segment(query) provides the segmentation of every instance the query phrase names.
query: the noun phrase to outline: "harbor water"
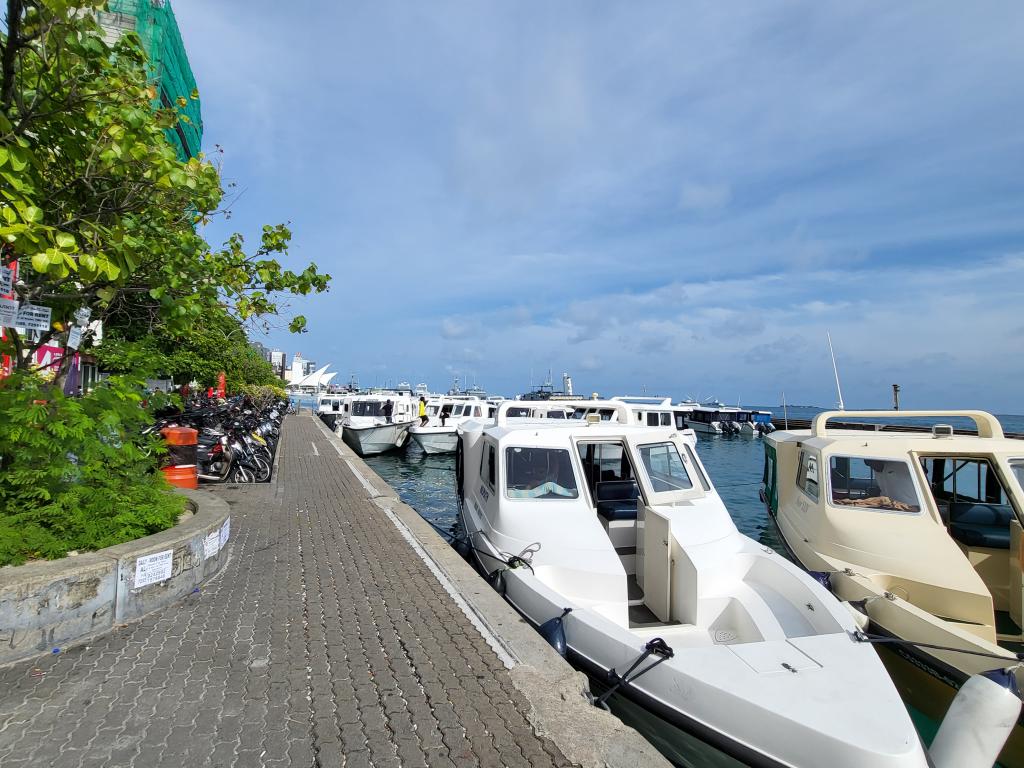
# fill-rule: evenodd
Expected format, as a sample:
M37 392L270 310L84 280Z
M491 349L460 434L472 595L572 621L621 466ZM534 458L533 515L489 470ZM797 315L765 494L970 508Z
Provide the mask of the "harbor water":
M758 494L763 468L763 442L751 437L698 434L698 453L714 484L741 532L781 553L785 550ZM405 450L366 458L367 463L396 490L402 500L417 510L420 515L444 531L455 532L458 524L454 488L454 455L425 455L413 444ZM742 764L694 738L686 736L620 696L612 696L612 711L642 733L677 766L737 766ZM936 724L911 708L911 714L926 742L933 736ZM1004 428L1007 432L1024 432L1024 416L999 416ZM789 418L810 419L821 409L792 407L788 409ZM956 421L953 426L972 427L970 423ZM594 690L601 690L601 680L592 682ZM779 413L780 408L766 408Z

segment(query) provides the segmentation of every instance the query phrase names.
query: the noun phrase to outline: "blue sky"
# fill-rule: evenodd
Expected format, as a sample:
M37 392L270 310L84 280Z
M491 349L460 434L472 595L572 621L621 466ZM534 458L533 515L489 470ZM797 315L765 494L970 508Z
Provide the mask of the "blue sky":
M290 221L295 235L292 262L313 261L334 276L331 293L289 304L309 318L309 333L293 337L281 326L262 340L373 384L404 379L446 389L454 372L505 396L523 391L551 370L572 372L578 391L709 397L749 403L834 403L835 397L825 333L831 331L848 406L887 406L893 381L902 384L904 407L980 407L1024 413L1024 45L1024 4L1017 2L800 2L303 2L175 0L174 7L202 97L206 150L221 144L224 177L239 184L231 220L211 224L205 235L215 243L237 229L254 240L262 223Z

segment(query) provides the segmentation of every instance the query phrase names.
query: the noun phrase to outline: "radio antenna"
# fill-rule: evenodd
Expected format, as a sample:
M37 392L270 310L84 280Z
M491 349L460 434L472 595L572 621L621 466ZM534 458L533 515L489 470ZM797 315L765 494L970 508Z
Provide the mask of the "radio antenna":
M830 334L827 330L827 336L833 368L838 397L839 410L845 410L845 408L836 361Z

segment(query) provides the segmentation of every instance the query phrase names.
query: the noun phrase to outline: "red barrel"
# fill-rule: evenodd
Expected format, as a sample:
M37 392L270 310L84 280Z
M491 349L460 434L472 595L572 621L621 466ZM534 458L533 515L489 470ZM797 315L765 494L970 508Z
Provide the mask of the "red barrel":
M173 465L165 467L161 470L170 484L181 488L198 489L198 478L196 465Z
M198 487L197 454L198 430L186 427L167 427L160 431L168 446L168 458L170 466L161 469L170 484L180 487L194 489Z

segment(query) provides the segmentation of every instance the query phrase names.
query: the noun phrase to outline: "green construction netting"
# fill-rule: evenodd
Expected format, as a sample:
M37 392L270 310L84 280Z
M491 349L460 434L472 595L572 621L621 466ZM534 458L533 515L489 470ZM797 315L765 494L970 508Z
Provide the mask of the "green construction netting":
M151 74L160 91L154 106L174 107L188 119L179 122L177 129L168 131L168 137L183 160L198 154L201 148L202 126L200 99L190 99L196 85L174 15L168 0L108 0L108 12L100 15L100 22L106 27L119 30L135 29L150 59ZM176 102L179 97L186 98L186 105L180 108Z

